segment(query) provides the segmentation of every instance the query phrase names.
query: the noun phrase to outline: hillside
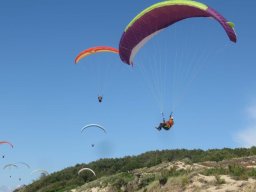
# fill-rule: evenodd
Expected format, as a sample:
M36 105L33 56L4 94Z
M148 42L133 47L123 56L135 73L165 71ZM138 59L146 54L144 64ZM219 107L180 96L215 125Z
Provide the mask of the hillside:
M225 149L216 149L204 151L202 150L187 150L183 149L177 150L169 150L148 152L137 156L112 159L103 159L87 164L79 164L73 167L67 168L63 170L42 178L27 186L20 188L17 192L100 192L136 192L181 191L189 192L196 191L216 191L221 192L236 191L253 192L256 188L256 146L249 149L242 148L234 149L223 148ZM92 174L87 172L79 176L76 172L83 167L89 167L97 173L96 177Z

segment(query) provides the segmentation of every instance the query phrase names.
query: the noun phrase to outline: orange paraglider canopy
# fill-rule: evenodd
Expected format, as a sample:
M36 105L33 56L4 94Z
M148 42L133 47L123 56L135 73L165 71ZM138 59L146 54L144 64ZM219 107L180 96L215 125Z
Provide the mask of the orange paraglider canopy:
M3 144L7 144L11 146L13 149L13 146L10 142L6 141L0 141L0 145Z
M89 48L79 53L75 59L75 63L77 64L81 59L89 55L100 52L110 52L114 53L119 54L119 50L115 48L108 46L97 46L95 47Z

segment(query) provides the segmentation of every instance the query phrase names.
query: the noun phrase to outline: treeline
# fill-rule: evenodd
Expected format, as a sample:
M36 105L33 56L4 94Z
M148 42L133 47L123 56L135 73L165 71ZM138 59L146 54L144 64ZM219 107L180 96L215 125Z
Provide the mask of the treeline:
M75 188L82 185L86 182L94 180L103 176L107 176L115 174L124 172L128 172L135 169L146 167L150 167L159 164L163 162L168 162L180 160L185 160L194 163L208 161L216 161L216 162L228 159L251 156L256 155L256 147L249 148L240 148L232 149L228 148L218 149L212 149L204 151L199 149L191 150L182 149L170 150L155 151L147 152L137 156L128 156L121 158L116 158L100 159L96 161L86 164L78 164L73 167L70 167L58 172L52 173L50 176L42 177L36 181L22 189L22 191L29 192L61 192L66 190ZM96 177L89 173L85 173L80 175L77 174L79 170L84 167L88 167L92 169L96 172L97 176Z

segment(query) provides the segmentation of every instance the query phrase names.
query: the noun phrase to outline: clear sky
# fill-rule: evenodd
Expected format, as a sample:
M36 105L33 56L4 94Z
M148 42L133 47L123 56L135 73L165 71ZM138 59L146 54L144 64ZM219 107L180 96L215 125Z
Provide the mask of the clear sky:
M107 157L119 157L138 154L152 150L184 148L189 149L198 148L202 149L232 147L248 147L256 144L256 53L255 1L249 0L245 2L240 0L225 1L221 0L207 0L201 1L218 11L235 24L238 40L237 44L230 42L219 23L211 19L194 19L183 21L160 33L143 47L136 57L134 67L122 63L117 54L99 54L88 57L75 65L73 60L80 51L96 45L106 45L118 48L119 40L125 27L133 17L145 8L157 2L153 0L121 0L95 1L73 0L11 0L2 0L0 4L0 61L1 65L0 76L0 140L6 140L13 143L13 149L6 145L0 146L0 155L6 157L0 159L0 191L7 191L20 185L29 183L39 176L30 174L33 169L45 169L51 173L79 163L88 162ZM154 128L162 119L161 112L165 113L166 119L171 111L174 111L175 125L172 130L159 132ZM91 129L81 135L80 131L83 126L92 123L97 123L105 127L107 135L97 129ZM21 166L17 169L1 169L4 165L17 162L27 162L31 169ZM101 104L97 102L97 94L103 94L103 100ZM154 99L158 93L163 94L163 99ZM152 72L147 71L151 65L156 65ZM177 98L181 101L175 106ZM151 84L160 82L156 87ZM199 67L192 67L197 63ZM159 69L161 65L167 67ZM104 88L100 93L99 88ZM182 89L186 90L184 95Z

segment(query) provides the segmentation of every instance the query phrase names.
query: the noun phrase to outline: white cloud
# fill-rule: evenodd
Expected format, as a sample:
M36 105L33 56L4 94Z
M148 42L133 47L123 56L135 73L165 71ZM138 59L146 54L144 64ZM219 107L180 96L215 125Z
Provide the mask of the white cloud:
M236 139L238 143L240 143L243 147L247 147L256 146L256 126L254 127L248 128L241 131L236 135Z
M250 119L249 125L244 129L238 132L235 136L235 140L243 147L247 147L256 146L256 105L255 105L248 107L246 111L249 119Z
M256 122L256 105L249 107L247 110L249 117L255 120L255 124Z

